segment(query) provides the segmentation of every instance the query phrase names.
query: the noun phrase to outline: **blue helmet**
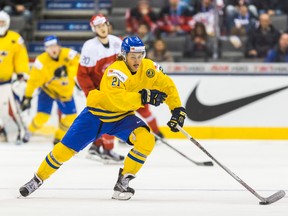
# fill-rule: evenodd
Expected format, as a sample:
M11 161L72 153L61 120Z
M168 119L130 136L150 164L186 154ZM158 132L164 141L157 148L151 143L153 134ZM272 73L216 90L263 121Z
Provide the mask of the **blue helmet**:
M132 52L143 52L144 58L146 54L145 47L145 46L141 39L137 36L128 36L123 39L121 47L121 55L125 57L127 53Z
M60 44L59 41L58 37L54 35L48 35L50 36L46 36L44 39L44 45L45 47L57 44L59 45Z

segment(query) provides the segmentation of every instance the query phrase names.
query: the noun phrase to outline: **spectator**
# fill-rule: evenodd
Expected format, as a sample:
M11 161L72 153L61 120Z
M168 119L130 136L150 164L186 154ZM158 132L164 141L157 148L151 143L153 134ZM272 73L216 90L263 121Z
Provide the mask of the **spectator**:
M195 6L198 0L180 0L182 3L187 4L189 8L194 15L195 12Z
M145 23L148 25L152 32L155 32L157 27L157 15L149 5L149 1L147 0L139 0L138 5L137 7L130 9L129 8L126 12L126 32L129 34L136 34L140 23Z
M161 34L168 35L176 36L177 35L183 35L188 33L192 30L190 23L192 20L192 11L190 10L189 9L188 5L183 3L178 0L169 0L169 4L168 5L163 7L160 12L158 22L159 29L161 33Z
M258 10L254 3L255 0L226 0L226 8L225 13L226 11L226 16L231 17L233 17L238 10L240 5L244 5L244 4L248 5L248 10L256 17L258 17Z
M239 6L239 13L236 13L233 20L233 25L231 30L231 34L233 35L242 36L246 36L250 31L250 30L254 28L256 23L257 19L251 12L250 13L246 4L244 4Z
M216 24L219 25L219 23L214 23L217 22L215 18L215 6L213 0L198 0L195 5L195 10L196 14L193 17L193 23L198 22L202 22L206 27L207 34L211 36L214 36L216 32L214 31L216 30L215 27ZM220 8L224 5L221 4L221 0L217 3L217 7ZM221 10L219 10L219 15L221 14Z
M254 5L257 7L259 14L266 13L270 15L270 16L277 15L281 15L282 13L280 4L281 0L280 1L276 0L253 0Z
M265 62L288 62L288 35L287 33L283 33L280 38L278 44L275 48L270 50L267 55L265 59Z
M148 52L147 57L147 58L152 59L156 62L174 62L174 60L173 56L171 52L167 50L166 44L162 39L158 39L154 41L153 48L152 50Z
M150 30L148 25L145 23L143 23L139 25L137 34L140 38L144 44L146 48L147 53L149 51L150 51L153 45L153 40L154 42L155 38L153 34Z
M260 16L259 23L259 27L257 27L250 32L248 36L247 44L246 45L245 56L249 58L253 57L264 58L267 54L267 52L277 44L280 34L271 23L270 16L267 14L261 14Z
M35 9L38 4L39 1L37 0L6 0L6 5L3 10L7 12L10 15L23 15L26 21L30 23L31 23L34 9Z
M212 45L207 34L206 29L204 24L200 22L195 23L195 28L191 31L189 35L187 35L185 41L185 45L183 53L183 57L195 57L199 56L204 57L206 58L211 57L212 51Z
M234 25L234 21L235 17L239 15L241 13L240 10L240 9L242 5L246 5L248 9L248 12L252 17L257 19L258 17L258 11L254 4L252 4L252 0L226 0L226 4L225 15L226 25L227 31L230 35L231 31L231 30Z
M3 8L7 5L8 5L9 1L7 0L0 0L0 11L4 9Z

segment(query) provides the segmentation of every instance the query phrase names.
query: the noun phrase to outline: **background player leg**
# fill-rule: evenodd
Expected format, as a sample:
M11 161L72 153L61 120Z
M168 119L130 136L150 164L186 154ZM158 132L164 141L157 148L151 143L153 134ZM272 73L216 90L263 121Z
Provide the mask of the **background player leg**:
M94 142L93 143L89 149L87 158L92 159L97 161L101 161L105 163L122 163L124 159L124 156L120 155L113 151L114 145L114 136L108 135L109 134L104 134ZM102 150L101 148L102 146Z

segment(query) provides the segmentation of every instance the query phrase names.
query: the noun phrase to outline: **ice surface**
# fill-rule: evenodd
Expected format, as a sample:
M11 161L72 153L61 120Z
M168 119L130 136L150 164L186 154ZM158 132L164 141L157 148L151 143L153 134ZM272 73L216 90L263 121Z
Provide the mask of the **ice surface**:
M275 203L267 206L258 205L259 200L217 165L210 167L197 166L163 144L158 143L154 150L137 176L130 184L137 191L130 201L117 201L111 199L118 172L121 165L105 165L86 159L87 149L86 149L66 163L34 193L26 198L17 198L19 187L30 180L39 165L52 148L52 138L33 137L30 143L17 146L12 143L0 143L0 216L80 216L104 215L143 216L153 215L174 216L245 216L267 216L288 215L288 201L286 197ZM267 197L281 189L288 191L288 174L287 170L288 164L288 141L278 141L214 140L198 140L202 145L218 160L236 174L263 197ZM210 161L209 157L187 140L168 140L169 143L195 161ZM131 147L125 145L117 144L114 149L119 153L126 154Z

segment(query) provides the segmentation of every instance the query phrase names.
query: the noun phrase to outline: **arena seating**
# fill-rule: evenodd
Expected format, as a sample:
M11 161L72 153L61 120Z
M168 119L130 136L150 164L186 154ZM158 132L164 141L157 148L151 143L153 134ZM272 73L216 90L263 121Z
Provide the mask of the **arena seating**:
M42 41L45 36L49 34L54 34L60 37L60 39L64 41L63 45L78 47L86 40L93 37L94 35L89 26L89 20L92 15L98 13L97 1L91 0L83 0L79 1L75 0L42 0L41 11L38 17L34 19L32 42L28 42L29 53L34 56L41 50L35 49L35 44ZM112 10L106 12L110 22L113 24L114 28L113 34L120 36L125 36L125 13L128 8L135 7L137 4L137 0L112 0ZM219 40L219 46L220 51L219 56L219 61L243 61L244 57L243 52L244 54L243 46L241 48L235 48L231 43L228 38L220 37ZM184 37L165 37L164 39L167 44L169 52L171 51L176 61L182 62L185 61L195 61L191 59L186 59L182 57L182 50L184 46ZM272 22L276 28L283 31L287 28L287 15L282 15L280 16L272 16ZM23 24L24 20L19 17L12 18L11 28L23 34ZM149 1L157 13L160 9L160 8L169 1L167 0ZM199 57L198 61L206 61L206 59ZM243 45L245 42L245 38L242 38ZM209 59L209 61L214 61L214 59Z

